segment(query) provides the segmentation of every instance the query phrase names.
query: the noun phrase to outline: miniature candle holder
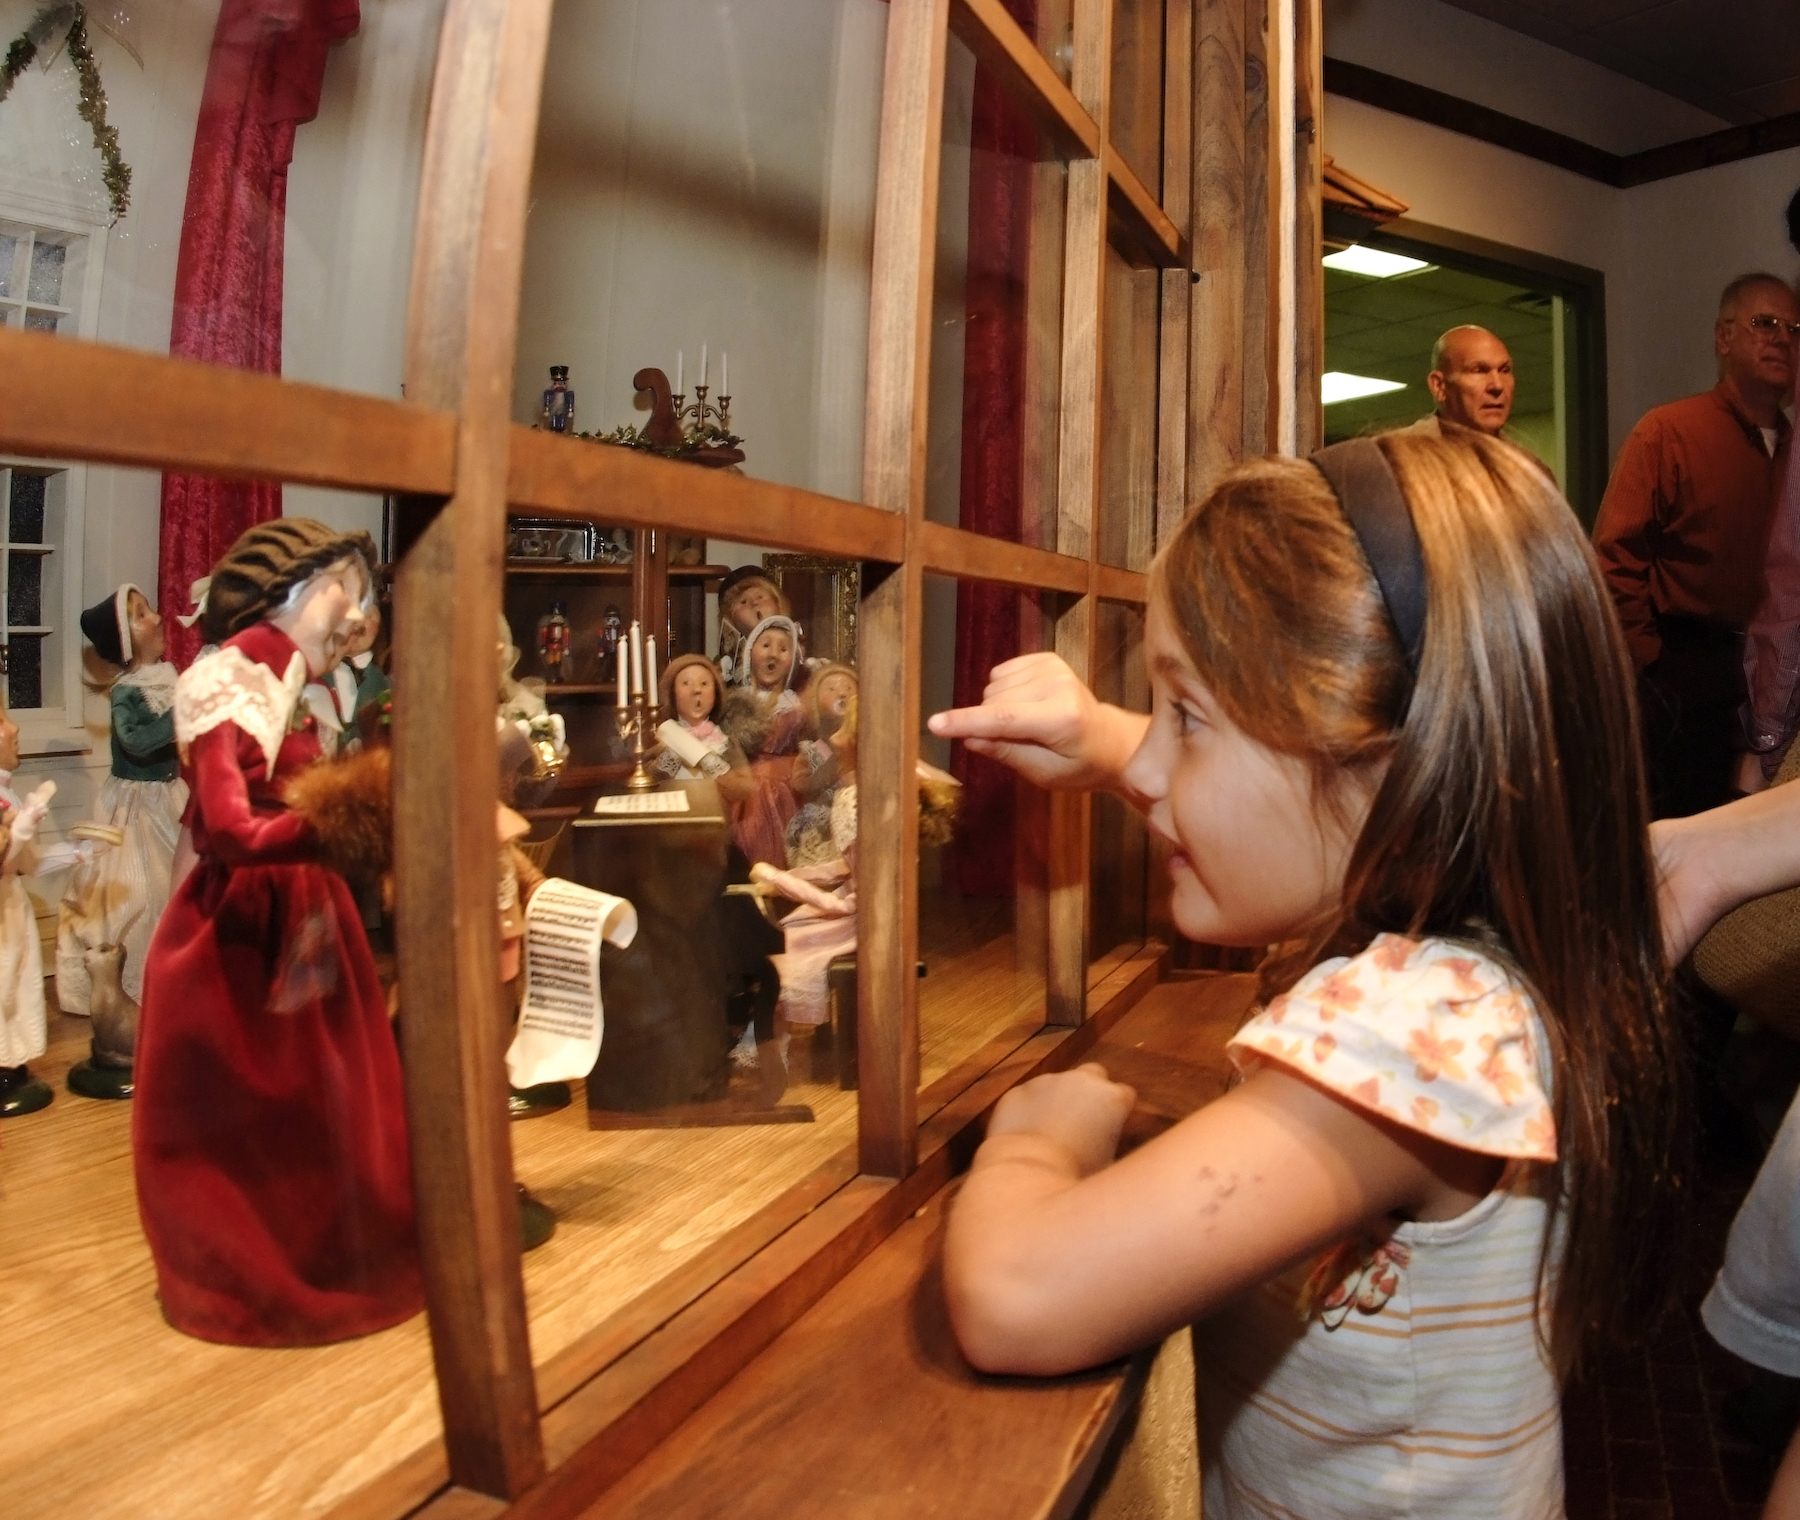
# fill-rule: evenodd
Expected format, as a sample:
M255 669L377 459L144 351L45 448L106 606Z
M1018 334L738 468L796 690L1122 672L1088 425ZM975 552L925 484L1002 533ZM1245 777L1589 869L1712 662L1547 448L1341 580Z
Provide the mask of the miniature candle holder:
M633 791L651 791L658 783L644 762L661 747L655 736L661 704L651 704L642 693L631 696L629 706L615 709L620 736L631 746L630 752L634 760L634 769L623 785Z
M685 393L677 392L672 397L675 415L685 434L690 438L715 430L720 433L729 433L729 410L732 398L729 394L720 395L715 403L708 402L709 386L699 383L695 388L695 403L686 405Z

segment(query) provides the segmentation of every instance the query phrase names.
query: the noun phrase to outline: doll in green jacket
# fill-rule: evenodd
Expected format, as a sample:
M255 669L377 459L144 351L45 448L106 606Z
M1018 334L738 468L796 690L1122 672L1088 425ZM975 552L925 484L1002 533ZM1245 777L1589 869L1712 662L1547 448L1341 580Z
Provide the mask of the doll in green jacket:
M174 728L175 669L165 660L162 621L138 586L125 583L111 596L80 614L81 629L101 661L118 670L109 683L111 767L98 793L90 821L122 836L121 842L73 872L59 915L56 966L57 1001L64 1013L90 1015L92 992L85 954L104 944L124 946L119 976L124 994L133 1002L141 1000L145 954L170 894L173 860L188 790L181 777Z

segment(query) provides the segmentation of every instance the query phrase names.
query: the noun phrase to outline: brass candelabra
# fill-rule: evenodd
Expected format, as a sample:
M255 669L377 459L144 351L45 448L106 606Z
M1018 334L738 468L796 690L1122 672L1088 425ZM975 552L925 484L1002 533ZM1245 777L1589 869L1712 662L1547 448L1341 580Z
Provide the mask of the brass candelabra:
M699 383L695 388L695 402L691 405L686 404L685 393L677 392L671 397L676 417L684 432L690 435L705 431L710 425L722 433L729 433L729 410L732 398L729 394L720 395L715 403L708 403L709 386Z
M643 693L632 695L627 707L615 709L620 737L629 745L635 766L624 784L627 789L634 791L648 791L657 785L657 779L648 771L645 762L661 746L655 735L661 704L652 704Z

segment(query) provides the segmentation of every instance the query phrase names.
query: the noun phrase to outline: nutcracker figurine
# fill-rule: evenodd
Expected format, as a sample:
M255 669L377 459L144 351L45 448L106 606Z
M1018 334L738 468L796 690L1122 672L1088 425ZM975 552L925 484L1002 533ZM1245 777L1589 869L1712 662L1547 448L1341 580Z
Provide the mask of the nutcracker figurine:
M567 366L550 366L551 385L542 394L542 426L547 430L559 433L572 431L575 417L576 395L567 385L569 370Z
M567 680L569 663L572 652L571 626L561 601L553 603L551 611L539 624L537 636L539 653L549 681L560 684Z
M609 604L606 608L604 618L598 631L597 650L597 681L603 684L615 684L617 677L617 655L624 631L622 614L616 605Z

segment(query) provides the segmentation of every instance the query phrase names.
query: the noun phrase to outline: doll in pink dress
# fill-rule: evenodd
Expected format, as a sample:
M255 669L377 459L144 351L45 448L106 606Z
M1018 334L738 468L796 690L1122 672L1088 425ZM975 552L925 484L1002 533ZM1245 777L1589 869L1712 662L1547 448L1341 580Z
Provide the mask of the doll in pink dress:
M799 655L799 635L791 618L778 614L763 618L744 640L738 675L726 695L719 726L738 745L748 762L754 787L734 813L734 835L748 862L786 867L785 831L799 804L791 784L794 760L806 729L806 713L799 697L792 688Z

